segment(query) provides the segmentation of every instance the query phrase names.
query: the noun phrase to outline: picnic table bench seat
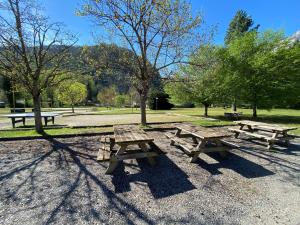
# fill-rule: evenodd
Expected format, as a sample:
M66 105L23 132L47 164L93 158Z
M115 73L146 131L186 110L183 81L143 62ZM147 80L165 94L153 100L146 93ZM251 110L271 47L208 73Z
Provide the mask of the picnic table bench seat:
M175 134L166 133L166 135L171 141L171 145L174 145L175 143L181 147L186 154L192 157L190 162L195 162L197 159L200 153L219 152L223 156L225 156L227 151L232 147L232 143L230 146L226 141L223 142L222 138L230 137L231 135L230 133L217 130L211 128L207 128L188 124L174 124L177 130ZM193 140L193 144L189 143L184 139L182 139L186 137L191 137Z
M174 145L175 143L181 147L185 152L188 155L190 155L194 153L195 152L199 152L199 150L196 150L195 146L189 143L183 139L178 137L175 134L167 132L166 131L165 136L171 140L171 145Z
M130 159L147 158L152 167L155 163L155 158L161 154L165 154L154 142L154 138L150 137L145 131L136 126L130 125L115 125L114 128L114 136L103 136L100 141L101 143L101 148L100 148L97 156L97 160L102 161L109 161L109 166L107 170L106 169L106 174L110 174L114 171L120 161ZM136 145L140 148L127 148L131 145ZM114 149L114 145L118 145L118 149Z
M241 117L243 115L242 112L225 112L224 115L225 118L232 119L239 119L239 117Z
M111 149L111 141L114 137L111 135L105 135L101 137L100 142L100 147L98 152L97 159L99 161L107 161L110 159L111 151L112 153L113 149Z
M276 142L277 143L283 143L288 146L290 140L294 138L294 136L288 134L287 132L293 130L298 129L294 127L285 127L275 124L271 124L260 122L245 120L241 120L239 121L233 121L240 126L237 130L237 128L229 128L229 132L230 131L235 133L235 137L238 138L240 134L242 134L262 140L266 141L268 144L267 149L270 150ZM248 127L245 130L244 127ZM258 134L259 131L263 131L259 133ZM264 132L264 134L261 133Z

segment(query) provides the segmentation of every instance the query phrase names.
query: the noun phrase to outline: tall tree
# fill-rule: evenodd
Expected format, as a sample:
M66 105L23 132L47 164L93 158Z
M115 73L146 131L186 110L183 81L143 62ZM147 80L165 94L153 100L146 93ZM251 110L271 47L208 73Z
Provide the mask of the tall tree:
M216 102L218 100L219 90L217 83L218 75L218 60L217 53L219 49L218 47L208 45L204 45L199 48L199 51L190 58L191 64L181 68L182 76L178 75L174 78L176 82L171 83L167 84L165 88L167 93L174 99L181 103L188 102L193 102L204 105L204 116L208 116L208 108L211 104ZM200 68L196 65L202 65L202 68Z
M117 1L113 0L87 0L80 13L80 15L93 17L97 24L103 26L109 31L113 31L115 37L125 41L128 47L134 54L134 62L137 68L132 74L134 77L134 85L140 97L141 121L142 125L146 125L146 102L151 82L155 74L166 72L168 68L174 69L175 66L186 61L186 57L195 49L195 44L200 44L196 38L198 32L196 32L202 21L200 16L194 17L192 15L190 5L184 0L121 0Z
M263 33L249 32L231 42L228 47L228 55L231 59L226 62L232 72L226 74L233 83L238 83L240 88L240 95L243 102L252 104L253 118L257 118L257 108L259 107L270 108L280 102L284 99L288 99L286 91L293 92L298 85L296 81L297 74L299 71L299 53L296 53L297 48L290 48L286 43L282 34L280 33L267 31ZM233 79L232 74L236 75ZM275 67L278 71L273 70Z
M2 74L7 76L12 80L22 85L32 96L34 104L35 124L35 128L38 133L42 133L43 131L41 116L41 92L48 87L55 85L68 78L64 76L68 60L68 50L74 43L74 39L62 30L61 24L57 23L50 23L48 19L42 15L37 4L34 0L0 0L0 8L4 13L0 17L0 45L2 49L0 53L0 71L6 71Z
M225 44L227 45L232 41L237 38L241 37L245 32L256 30L259 28L259 25L251 29L254 23L253 19L244 11L242 10L238 10L230 23L226 33L225 40ZM236 111L237 110L236 105L237 96L235 96L232 101L233 101L232 105L233 111Z
M241 36L246 32L252 30L250 28L253 26L254 22L252 18L246 12L242 10L238 10L235 15L233 19L231 21L227 30L225 38L225 43L227 46L230 42L231 41ZM258 25L252 29L258 29L259 25Z

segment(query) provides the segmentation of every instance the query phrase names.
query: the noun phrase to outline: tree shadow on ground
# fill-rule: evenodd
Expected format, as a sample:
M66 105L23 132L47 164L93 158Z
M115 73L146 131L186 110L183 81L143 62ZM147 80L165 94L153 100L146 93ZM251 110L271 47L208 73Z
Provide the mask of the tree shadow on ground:
M273 172L256 163L253 162L240 156L230 152L226 152L226 157L222 157L217 153L208 153L209 156L219 162L210 164L199 158L198 159L196 163L204 169L208 171L213 175L223 174L218 170L221 168L225 168L230 169L236 172L242 176L246 178L254 178L267 176L275 174Z
M122 217L124 223L129 224L136 224L132 218L142 221L146 224L154 224L153 219L129 202L122 196L118 196L99 176L105 170L92 170L96 163L93 156L91 157L84 153L74 150L67 144L63 143L56 139L47 139L51 146L50 150L45 150L37 156L33 156L31 161L23 163L16 168L10 169L0 175L0 183L2 190L6 189L5 196L1 196L1 200L5 201L8 204L22 204L22 207L17 207L11 216L15 215L21 212L31 213L29 217L24 218L24 222L34 222L37 217L42 224L51 224L55 223L66 224L76 223L80 219L90 223L93 219L100 223L107 223L111 210ZM105 208L99 207L98 202L99 196L104 199ZM55 183L51 183L50 178L54 179ZM19 181L16 183L16 176ZM10 216L8 212L6 216ZM34 210L34 213L30 210Z
M140 172L133 174L129 174L124 171L124 164L122 163L118 167L114 173L112 180L115 187L115 192L126 192L130 191L130 182L141 182L146 184L154 198L156 199L168 197L177 194L186 192L192 190L196 188L188 179L187 174L183 171L171 160L165 155L160 155L162 156L157 157L157 164L151 168L146 159L137 159L139 169L140 167Z

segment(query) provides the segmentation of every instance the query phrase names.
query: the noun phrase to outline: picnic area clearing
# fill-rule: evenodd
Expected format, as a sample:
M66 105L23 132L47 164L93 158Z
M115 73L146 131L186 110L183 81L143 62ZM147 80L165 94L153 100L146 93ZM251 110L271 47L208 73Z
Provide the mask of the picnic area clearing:
M300 162L299 139L294 140L291 146L284 151L266 151L264 147L252 142L240 141L243 151L233 149L224 159L215 153L201 154L195 164L188 162L189 157L176 146L170 146L170 140L166 138L163 132L147 132L149 136L154 138L156 145L168 153L158 158L155 166L151 167L146 159L134 160L125 160L125 168L121 162L112 176L104 174L109 162L98 162L96 158L100 145L101 136L35 140L5 141L0 143L0 224L10 225L21 224L25 225L38 224L93 224L101 223L114 224L173 224L177 223L198 224L295 224L299 221L300 189Z

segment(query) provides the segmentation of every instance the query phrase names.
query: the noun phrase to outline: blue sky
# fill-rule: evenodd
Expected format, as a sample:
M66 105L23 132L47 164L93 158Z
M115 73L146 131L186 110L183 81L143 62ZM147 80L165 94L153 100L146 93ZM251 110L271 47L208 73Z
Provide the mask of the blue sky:
M256 24L260 24L260 30L262 31L266 29L283 30L288 36L300 29L300 0L191 0L192 8L194 13L198 12L202 12L206 25L217 25L217 33L215 36L215 43L219 44L223 44L224 36L229 23L238 9L243 9L250 15L251 15ZM88 18L84 17L79 17L75 15L75 10L79 8L82 2L81 0L44 0L42 1L46 14L54 21L63 22L70 31L78 35L79 40L78 44L94 44L94 39L91 33L98 30Z

